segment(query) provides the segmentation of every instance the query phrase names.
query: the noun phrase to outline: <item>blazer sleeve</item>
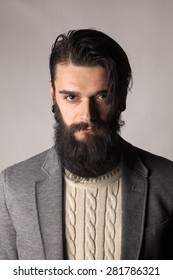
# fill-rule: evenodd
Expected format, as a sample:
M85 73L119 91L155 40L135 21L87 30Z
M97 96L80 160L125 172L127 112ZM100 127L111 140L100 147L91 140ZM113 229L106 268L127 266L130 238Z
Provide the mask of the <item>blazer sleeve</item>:
M6 192L6 171L3 171L0 175L0 259L3 260L13 260L18 259L17 255L16 240L16 233L8 210L6 198L7 197Z

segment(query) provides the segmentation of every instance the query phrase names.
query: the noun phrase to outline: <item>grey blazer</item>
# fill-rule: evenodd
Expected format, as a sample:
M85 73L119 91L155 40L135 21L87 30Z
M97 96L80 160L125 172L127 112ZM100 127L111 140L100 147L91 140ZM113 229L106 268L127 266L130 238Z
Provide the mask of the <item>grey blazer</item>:
M63 213L62 170L58 161L54 146L51 149L6 169L1 175L0 182L0 259L25 259L29 260L36 259L65 259ZM121 259L173 259L173 170L173 162L151 154L135 147L121 139L122 163L122 238Z

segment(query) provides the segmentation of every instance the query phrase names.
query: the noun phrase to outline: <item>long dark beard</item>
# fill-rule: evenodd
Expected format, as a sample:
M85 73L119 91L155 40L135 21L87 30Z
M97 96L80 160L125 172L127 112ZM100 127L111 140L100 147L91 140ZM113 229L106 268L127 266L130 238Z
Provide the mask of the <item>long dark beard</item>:
M120 160L120 155L119 150L117 130L116 127L112 130L110 125L100 120L90 123L90 125L94 130L94 134L87 133L83 140L77 140L74 133L82 129L86 129L89 124L85 123L74 124L70 126L67 126L62 119L61 114L57 105L55 105L55 117L56 121L55 128L55 148L59 158L62 167L67 169L74 174L79 176L88 178L97 177L107 173L111 170L117 165Z

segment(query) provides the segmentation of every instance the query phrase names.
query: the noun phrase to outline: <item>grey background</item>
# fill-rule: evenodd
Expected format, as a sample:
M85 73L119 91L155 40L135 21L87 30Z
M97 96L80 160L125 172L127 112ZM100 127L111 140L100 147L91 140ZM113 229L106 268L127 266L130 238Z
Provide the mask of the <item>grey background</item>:
M128 97L127 109L123 116L126 122L121 134L126 139L137 146L173 160L173 132L172 119L173 85L172 81L173 55L173 34L172 30L173 24L173 0L163 0L62 0L0 0L0 126L1 130L0 141L0 170L17 162L25 159L50 147L53 143L53 127L54 121L50 110L51 104L49 97L49 77L48 60L51 46L58 34L73 29L93 27L107 33L120 43L127 53L133 70L133 88Z

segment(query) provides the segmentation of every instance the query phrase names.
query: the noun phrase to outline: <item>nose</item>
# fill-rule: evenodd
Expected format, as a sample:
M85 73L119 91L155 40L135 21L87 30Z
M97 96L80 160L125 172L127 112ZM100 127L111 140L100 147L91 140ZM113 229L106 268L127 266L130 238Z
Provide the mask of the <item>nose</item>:
M95 116L96 112L94 108L94 104L91 103L93 102L89 99L85 99L87 100L83 100L83 102L82 102L80 110L81 110L80 113L80 117L81 121L89 123L89 121L90 123L92 119L95 119Z

